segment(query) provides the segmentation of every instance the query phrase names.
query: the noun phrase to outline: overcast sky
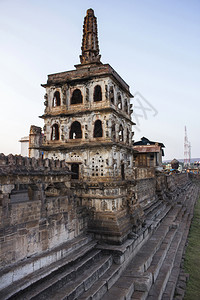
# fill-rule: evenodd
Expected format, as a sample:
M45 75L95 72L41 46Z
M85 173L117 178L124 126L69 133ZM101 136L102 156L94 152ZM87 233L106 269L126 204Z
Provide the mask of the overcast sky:
M187 125L188 138L192 146L192 157L200 157L200 21L200 1L190 0L136 0L109 0L94 1L82 0L0 0L0 100L1 104L0 133L0 151L6 154L13 153L20 154L20 138L29 134L30 125L35 125L43 127L43 122L38 116L43 114L44 108L43 102L45 90L39 85L46 82L48 74L60 72L74 69L74 65L79 63L79 58L81 47L83 19L88 8L93 8L97 17L100 49L103 63L109 63L129 85L132 93L136 97L132 100L135 105L133 119L137 124L135 131L135 141L143 136L155 141L163 142L166 146L164 159L183 158L184 152L184 126Z

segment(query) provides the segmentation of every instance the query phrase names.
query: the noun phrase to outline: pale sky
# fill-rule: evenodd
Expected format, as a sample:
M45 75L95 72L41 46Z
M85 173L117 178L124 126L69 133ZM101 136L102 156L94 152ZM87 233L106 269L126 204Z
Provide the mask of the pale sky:
M99 42L102 62L110 64L128 84L132 93L135 97L132 101L135 106L133 121L137 122L134 139L138 140L143 136L155 141L163 142L166 146L164 159L183 158L184 152L184 126L187 125L188 138L192 146L192 157L200 157L200 25L200 0L195 0L125 0L121 1L111 0L92 1L86 0L0 0L0 91L1 95L0 142L0 153L20 154L20 138L29 134L30 125L43 126L43 121L37 117L43 114L44 108L43 104L45 91L39 84L46 83L48 74L56 73L74 69L74 65L79 63L79 56L81 52L82 30L83 21L87 8L93 8L98 21Z

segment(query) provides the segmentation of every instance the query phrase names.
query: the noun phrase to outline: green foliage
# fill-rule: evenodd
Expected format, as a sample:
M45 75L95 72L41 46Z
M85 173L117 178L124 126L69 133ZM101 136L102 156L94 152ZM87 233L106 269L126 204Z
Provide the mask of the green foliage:
M184 264L185 272L189 273L190 276L187 284L186 293L184 299L185 300L199 300L200 298L200 198L199 198L195 206L194 213L194 215L192 223L190 230L188 241L188 245L186 251L185 260Z

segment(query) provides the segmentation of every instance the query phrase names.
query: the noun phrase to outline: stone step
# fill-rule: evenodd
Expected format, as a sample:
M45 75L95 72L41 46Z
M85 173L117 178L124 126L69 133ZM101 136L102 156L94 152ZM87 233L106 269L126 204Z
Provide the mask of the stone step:
M153 258L150 266L148 270L152 275L152 279L154 283L156 280L161 267L171 243L177 230L176 228L172 228L167 234L162 244L159 249L155 254Z
M157 201L152 205L146 209L144 209L144 213L145 213L146 220L155 219L156 216L159 215L160 212L164 210L165 206L165 205L162 200L161 202L160 200L158 201Z
M149 291L153 283L153 276L151 272L149 272L149 268L151 264L156 262L156 254L159 256L158 252L164 244L166 248L159 261L157 256L157 262L159 266L156 270L158 273L166 254L170 244L177 230L177 226L173 225L179 212L182 208L179 206L174 208L163 213L163 219L160 218L160 225L156 229L148 241L140 250L133 259L121 276L116 282L102 298L104 300L110 300L115 299L113 296L119 294L121 298L118 299L146 299ZM120 288L123 286L125 288Z
M105 300L115 300L113 299L119 300L123 300L130 299L134 291L134 284L132 278L128 278L120 277L112 288L104 295L102 299Z
M164 292L162 298L162 300L171 300L173 299L175 290L179 275L180 271L180 267L182 259L185 246L189 232L191 221L192 216L193 214L193 210L195 202L196 197L194 197L192 202L190 202L190 208L187 210L189 210L187 213L188 217L187 218L187 223L185 224L185 228L180 245L179 246L175 259L174 265L172 269L172 271L170 275Z
M81 296L76 299L79 300L97 300L102 299L103 296L107 291L116 281L119 278L120 274L120 269L121 269L119 265L113 264L105 273L88 291L84 292Z
M85 293L82 294L77 300L90 299L126 299L122 297L125 297L130 300L131 295L133 292L133 278L123 277L119 278L120 267L115 265L111 267L118 271L116 272L115 270L115 276L108 276L109 273L113 271L110 270L105 273L103 277L89 290ZM157 233L158 237L162 240L165 236L163 234ZM164 228L163 230L161 226L160 230L168 231L168 229L164 224ZM163 215L163 217L166 215L169 210L168 207L167 209ZM154 246L155 246L155 242L153 241ZM111 288L113 285L114 284L114 288ZM159 247L159 243L158 246L156 247ZM149 257L149 252L148 255ZM106 291L109 290L108 292Z
M168 214L170 210L171 212L171 206L169 205L165 207L163 211L160 211L158 215L156 215L156 218L152 221L153 220L148 220L148 218L146 222L151 224L151 229L156 229L161 223L165 218Z
M0 299L21 299L22 292L25 295L29 295L29 290L34 290L33 294L41 290L42 292L42 286L46 284L48 287L48 281L52 280L51 277L55 278L60 277L62 273L66 280L71 276L75 276L77 272L84 268L84 265L90 264L91 260L96 258L100 254L100 250L94 250L97 243L96 241L91 241L79 248L71 252L63 258L51 264L47 268L42 268L23 278L15 282L15 283L1 291Z
M155 200L149 203L148 202L148 206L147 204L143 209L146 216L147 215L154 209L159 206L162 201L157 199L155 199Z
M172 227L166 236L160 248L156 253L153 258L152 262L150 266L146 272L144 272L140 279L139 275L134 284L135 290L132 295L131 299L144 300L148 299L155 300L160 299L163 294L163 291L168 281L169 275L170 277L172 267L176 257L176 253L178 252L179 246L182 240L183 235L181 231L182 229L180 228L178 233L178 228ZM152 282L143 279L148 275L150 279L152 275ZM186 221L187 216L185 216Z
M93 263L90 268L89 268L70 282L66 284L60 289L51 292L50 295L46 295L46 298L33 298L33 300L47 299L56 300L65 300L69 299L72 300L77 299L80 295L86 291L96 282L100 279L107 270L111 267L112 263L112 256L108 255L103 255L98 261Z
M131 298L131 300L146 300L146 298L148 294L148 292L135 291L132 295ZM156 298L155 300L157 300Z
M77 237L72 240L66 242L61 245L50 250L48 250L38 255L33 256L24 260L11 265L4 269L0 273L0 289L3 289L10 284L15 284L13 283L23 278L26 276L31 274L39 269L47 267L51 264L58 261L71 253L77 249L87 244L92 240L92 235L82 235Z
M159 300L161 299L165 290L168 281L173 269L176 257L177 257L178 251L181 247L181 244L184 233L184 228L185 228L188 221L188 214L184 214L181 224L180 224L176 233L171 243L168 251L161 267L157 276L156 280L149 291L149 293L147 299L148 300L158 299Z
M41 281L41 280L28 289L32 291L30 291L23 293L23 297L27 298L28 299L41 299L46 298L46 294L51 295L51 293L57 289L62 288L65 284L78 276L90 267L91 263L92 264L99 258L100 252L99 250L94 250L90 252L89 252L85 257L71 266L71 262L68 266L63 266L55 272L54 272L45 278ZM19 295L19 300L21 296L22 295ZM17 300L16 295L15 298Z

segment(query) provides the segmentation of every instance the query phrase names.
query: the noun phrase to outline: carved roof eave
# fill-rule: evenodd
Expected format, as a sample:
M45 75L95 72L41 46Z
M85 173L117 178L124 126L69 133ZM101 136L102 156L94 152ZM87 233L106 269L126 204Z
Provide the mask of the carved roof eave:
M62 112L54 114L46 113L39 117L43 119L51 118L64 117L68 117L72 116L72 117L76 116L80 116L84 114L90 114L92 112L113 112L117 115L121 117L123 116L123 118L127 120L132 125L136 125L136 123L135 123L129 118L120 113L113 108L111 107L104 107L102 108L82 110L84 111L71 112L67 113L68 112Z
M48 79L46 84L41 84L41 86L45 88L53 85L57 86L61 86L64 84L74 84L78 82L82 82L90 80L94 78L110 77L112 79L119 85L121 89L129 95L129 97L133 98L134 96L130 93L129 88L129 86L113 68L108 64L104 64L100 65L95 65L88 68L82 67L81 69L81 67L76 70L74 70L63 72L51 74L48 75Z
M111 147L115 146L119 148L123 148L128 150L132 152L134 152L134 150L132 146L128 146L122 143L116 142L100 142L100 141L92 143L91 141L89 142L83 142L80 144L76 144L68 143L70 144L66 143L53 145L54 144L48 145L42 145L40 149L46 151L58 151L58 150L62 152L62 151L66 152L65 151L69 150L70 152L78 149L90 149L95 148L99 149L101 147L105 148L106 147Z

